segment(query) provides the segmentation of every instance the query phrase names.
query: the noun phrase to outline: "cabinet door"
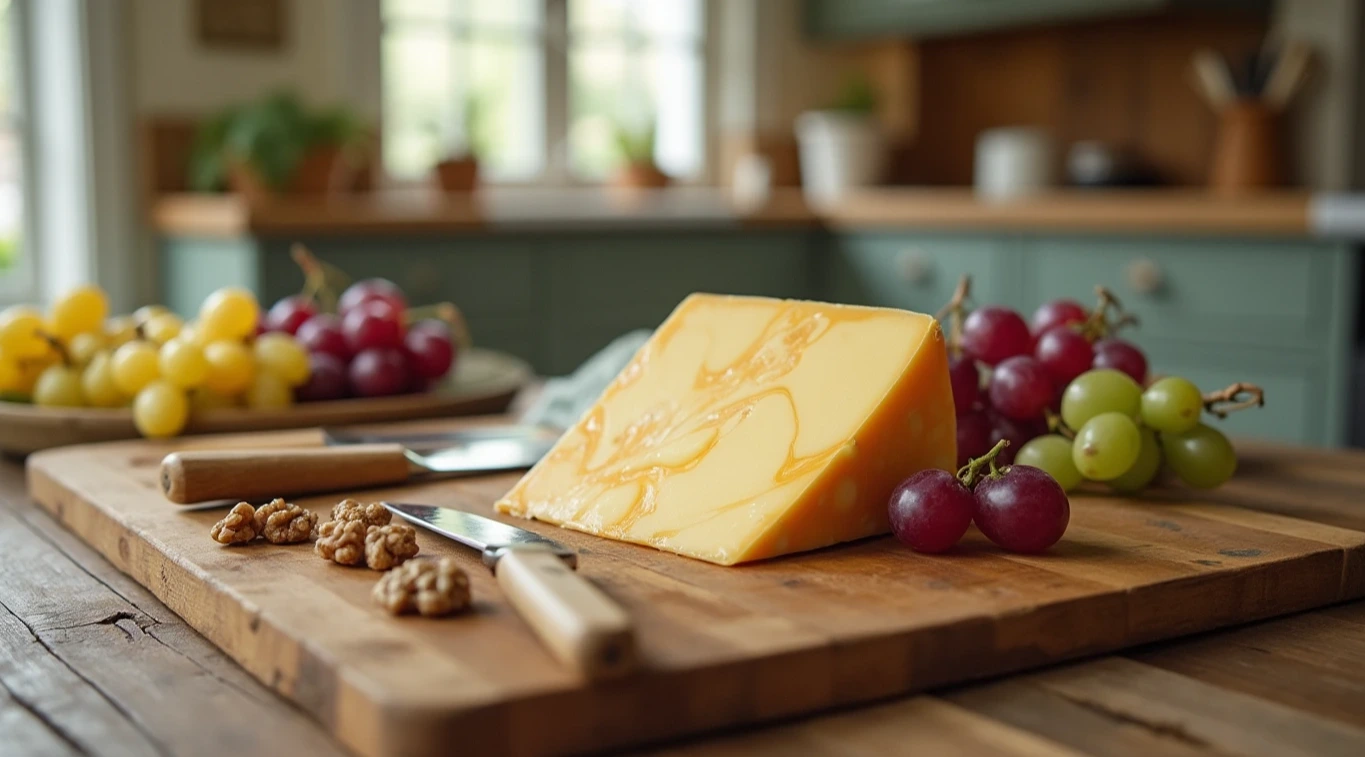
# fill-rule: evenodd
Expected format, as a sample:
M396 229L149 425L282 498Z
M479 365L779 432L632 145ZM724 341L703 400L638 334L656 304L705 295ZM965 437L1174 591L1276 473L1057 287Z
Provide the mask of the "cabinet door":
M1008 243L990 238L867 232L839 235L834 241L835 253L827 263L825 286L829 297L840 302L899 308L934 314L950 300L961 276L971 275L973 301L983 304L1010 304L1014 298L1014 290L1004 273L1010 265L1007 257Z

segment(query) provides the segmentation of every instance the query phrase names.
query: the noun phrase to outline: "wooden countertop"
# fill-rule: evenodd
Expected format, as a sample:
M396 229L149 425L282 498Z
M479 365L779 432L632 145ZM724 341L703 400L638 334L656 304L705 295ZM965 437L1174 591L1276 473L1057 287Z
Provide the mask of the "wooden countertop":
M983 202L966 188L885 188L863 191L831 207L810 208L797 190L780 190L758 207L737 207L723 191L695 186L627 193L592 188L562 189L492 189L470 197L449 196L426 190L401 190L330 198L285 197L253 208L228 195L166 195L155 200L149 210L153 230L168 236L297 236L343 234L441 234L486 231L679 228L826 227L918 230L1250 236L1309 236L1311 193L1291 190L1224 198L1199 189L1063 190L1009 202Z
M1100 755L1365 755L1365 603L1355 602L1058 667L837 713L657 747L653 754L681 757L746 754L869 757L891 754ZM72 755L343 755L316 724L242 670L144 590L28 501L19 464L0 460L0 651L0 721L6 753ZM1365 454L1247 445L1238 477L1218 494L1264 511L1365 531L1365 510L1358 495L1365 485Z

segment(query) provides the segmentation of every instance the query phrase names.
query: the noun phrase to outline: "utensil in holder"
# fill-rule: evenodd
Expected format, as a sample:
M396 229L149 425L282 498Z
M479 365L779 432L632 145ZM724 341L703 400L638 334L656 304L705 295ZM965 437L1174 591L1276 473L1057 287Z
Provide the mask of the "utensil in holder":
M1280 139L1280 112L1259 99L1237 99L1220 110L1210 178L1210 186L1221 193L1274 187L1283 184L1284 176Z

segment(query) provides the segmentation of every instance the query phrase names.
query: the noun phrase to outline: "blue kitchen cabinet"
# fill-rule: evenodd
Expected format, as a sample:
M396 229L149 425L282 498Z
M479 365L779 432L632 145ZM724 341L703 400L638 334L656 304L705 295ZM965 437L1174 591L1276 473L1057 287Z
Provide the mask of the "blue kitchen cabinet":
M836 301L907 309L932 314L938 312L951 298L962 275L972 276L972 300L981 303L1013 303L1017 293L1009 278L1017 260L1012 242L1002 238L961 235L855 231L835 235L830 242L833 254L823 261L826 296Z

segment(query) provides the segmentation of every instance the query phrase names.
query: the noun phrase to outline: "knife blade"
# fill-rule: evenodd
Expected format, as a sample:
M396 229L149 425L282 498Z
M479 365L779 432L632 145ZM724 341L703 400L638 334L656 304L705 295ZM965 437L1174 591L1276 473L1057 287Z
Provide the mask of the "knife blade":
M489 567L507 598L556 658L591 678L605 678L627 673L636 662L633 622L623 608L576 571L578 555L569 547L524 529L461 510L421 504L383 502L385 507L405 520L480 552L483 563Z
M161 485L166 497L174 503L186 504L223 499L250 500L398 484L409 481L528 468L546 454L558 437L558 432L543 427L507 426L414 437L349 436L332 431L325 437L329 446L310 448L218 450L188 450L167 454L161 465ZM416 449L402 442L415 442Z

